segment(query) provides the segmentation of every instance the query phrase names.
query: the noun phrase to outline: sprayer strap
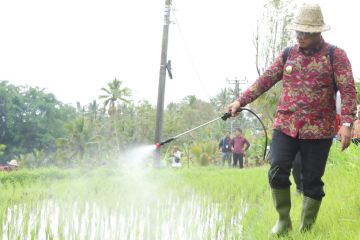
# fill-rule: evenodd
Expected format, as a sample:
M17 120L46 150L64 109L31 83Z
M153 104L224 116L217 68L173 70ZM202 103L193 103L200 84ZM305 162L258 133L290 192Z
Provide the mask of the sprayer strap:
M283 53L282 58L283 60L283 64L285 64L289 56L290 50L292 49L291 45L290 47L286 47Z

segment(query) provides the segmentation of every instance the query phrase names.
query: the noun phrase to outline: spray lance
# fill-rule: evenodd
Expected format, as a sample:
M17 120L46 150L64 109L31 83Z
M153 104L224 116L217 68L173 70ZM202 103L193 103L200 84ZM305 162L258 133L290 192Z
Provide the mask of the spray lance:
M225 121L232 116L231 112L226 112L228 113L224 113L223 116L219 117L200 125L189 130L179 134L164 141L155 144L157 148L159 148L163 145L169 143L178 138L189 133L214 122L221 119ZM241 107L237 112L240 112L244 110L249 112L257 118L261 124L263 128L265 135L265 145L264 149L263 158L265 160L267 149L268 140L266 128L264 124L258 115L250 109Z

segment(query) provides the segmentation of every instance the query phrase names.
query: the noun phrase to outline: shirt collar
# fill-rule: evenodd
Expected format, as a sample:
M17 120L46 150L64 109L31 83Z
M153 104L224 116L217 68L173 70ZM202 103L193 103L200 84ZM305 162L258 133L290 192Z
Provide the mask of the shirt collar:
M310 56L308 55L313 55L315 53L320 51L324 45L325 42L322 36L321 35L321 39L318 44L316 44L313 48L306 50L300 47L298 47L298 51L304 54L305 55Z

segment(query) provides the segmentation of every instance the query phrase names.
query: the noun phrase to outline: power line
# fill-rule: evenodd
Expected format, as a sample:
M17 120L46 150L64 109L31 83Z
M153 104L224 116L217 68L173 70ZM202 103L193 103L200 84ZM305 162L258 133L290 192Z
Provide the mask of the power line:
M201 79L199 72L194 61L191 53L188 47L183 33L176 15L175 12L174 8L172 11L175 21L177 28L179 32L184 45L185 50L190 60L193 70L195 73L196 77L200 84L200 85L207 96L211 103L213 103L213 102Z
M247 84L248 82L246 78L247 77L243 78L245 79L239 80L237 78L236 76L235 79L231 80L227 78L226 79L229 84L233 84L235 85L234 92L234 96L236 100L240 95L240 89L239 85L242 84Z

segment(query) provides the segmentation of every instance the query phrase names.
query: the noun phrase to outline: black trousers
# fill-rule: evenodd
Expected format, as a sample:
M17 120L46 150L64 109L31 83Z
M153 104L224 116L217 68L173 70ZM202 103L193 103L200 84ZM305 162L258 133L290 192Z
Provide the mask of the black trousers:
M297 190L302 192L303 191L301 179L301 155L299 151L296 155L294 160L292 164L292 173L296 186L296 188Z
M239 167L242 168L243 168L243 154L239 154L233 153L233 167L236 167L237 165L238 160L239 162Z
M303 194L308 197L315 199L320 200L325 196L323 189L324 184L321 179L324 173L329 151L332 144L332 139L305 139L293 138L284 134L280 131L274 129L271 145L271 151L270 160L271 166L269 172L269 182L271 187L279 189L284 188L288 188L291 184L289 179L290 173L295 156L298 151L301 155L301 180L303 188Z

